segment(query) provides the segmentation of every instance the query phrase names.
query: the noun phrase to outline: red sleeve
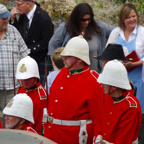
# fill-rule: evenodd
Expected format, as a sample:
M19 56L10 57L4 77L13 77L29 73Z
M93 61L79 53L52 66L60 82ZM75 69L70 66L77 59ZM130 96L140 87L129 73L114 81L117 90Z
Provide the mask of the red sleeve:
M124 143L128 144L132 144L133 141L137 139L139 131L139 127L141 122L141 118L139 109L137 108L133 108L135 107L131 108L131 106L124 114L122 118L121 119L119 126L120 126L120 130L118 134L118 136L115 140L115 144L124 144Z
M103 103L103 90L98 83L95 85L95 90L91 98L88 103L90 113L92 121L94 125L94 127L97 125L100 119L102 113Z

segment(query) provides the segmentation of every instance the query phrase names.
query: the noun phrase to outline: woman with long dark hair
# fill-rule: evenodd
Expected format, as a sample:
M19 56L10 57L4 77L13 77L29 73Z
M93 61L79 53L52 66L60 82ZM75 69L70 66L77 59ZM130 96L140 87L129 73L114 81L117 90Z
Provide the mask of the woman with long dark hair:
M94 14L91 7L88 3L81 3L77 5L76 6L71 13L69 17L66 21L66 22L61 24L58 28L55 33L51 39L49 43L48 52L49 50L48 55L52 55L53 51L57 48L61 46L64 47L70 38L75 37L73 36L83 35L83 36L87 41L89 45L89 51L90 61L91 63L90 68L98 72L99 73L101 69L101 67L97 60L92 57L101 55L105 47L106 42L106 38L108 38L110 33L115 27L107 24L103 22L97 21L94 20Z

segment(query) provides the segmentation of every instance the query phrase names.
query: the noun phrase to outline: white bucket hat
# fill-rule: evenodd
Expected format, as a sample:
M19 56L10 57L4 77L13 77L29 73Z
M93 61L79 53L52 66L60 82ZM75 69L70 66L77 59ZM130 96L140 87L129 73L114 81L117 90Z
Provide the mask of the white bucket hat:
M89 47L87 41L82 37L84 36L79 35L81 36L77 36L70 39L66 45L64 49L61 53L60 55L65 56L73 56L78 58L82 60L89 65L90 65L89 54Z
M7 18L13 14L7 10L9 9L5 8L7 7L2 4L0 4L0 17L3 18Z
M99 76L97 81L100 83L109 85L119 87L117 88L127 89L125 90L130 90L131 88L128 78L126 69L124 65L120 62L117 60L113 60L108 62L107 62L103 69L102 73Z
M24 94L18 94L12 98L4 109L3 112L4 114L18 117L22 118L29 121L30 123L31 121L34 125L33 112L33 103L31 99L27 94L23 93Z
M16 74L16 78L19 79L30 79L28 78L36 77L40 79L39 73L38 66L35 60L29 56L26 56L26 57L22 59L18 62Z

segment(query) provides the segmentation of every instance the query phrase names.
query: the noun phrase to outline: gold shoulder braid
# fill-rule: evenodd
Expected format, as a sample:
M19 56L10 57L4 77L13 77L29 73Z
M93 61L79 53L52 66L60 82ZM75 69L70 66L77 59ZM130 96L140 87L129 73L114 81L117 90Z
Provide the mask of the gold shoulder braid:
M26 69L25 64L22 64L22 65L19 70L22 74L23 73L26 72L27 68Z
M5 106L10 108L12 106L14 99L11 99L7 105L8 106Z

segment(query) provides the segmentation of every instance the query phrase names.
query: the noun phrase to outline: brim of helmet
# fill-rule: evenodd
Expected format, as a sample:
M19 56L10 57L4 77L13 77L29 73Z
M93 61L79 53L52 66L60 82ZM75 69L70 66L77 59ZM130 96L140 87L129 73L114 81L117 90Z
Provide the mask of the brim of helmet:
M119 60L132 61L134 59L130 59L129 57L129 59L125 57L120 59L121 58L117 58L111 57L112 58L108 57L105 57L102 55L98 57L96 56L94 56L95 59L102 60L112 60L116 59Z

